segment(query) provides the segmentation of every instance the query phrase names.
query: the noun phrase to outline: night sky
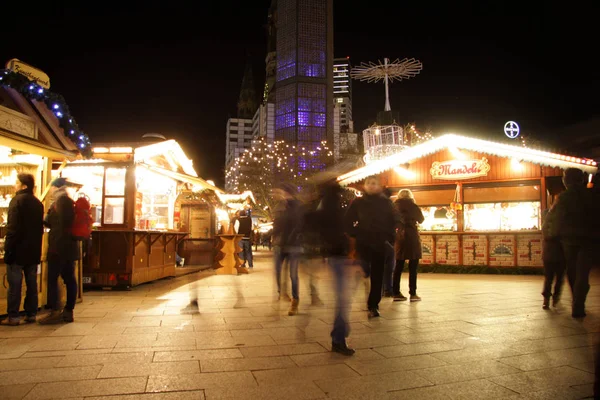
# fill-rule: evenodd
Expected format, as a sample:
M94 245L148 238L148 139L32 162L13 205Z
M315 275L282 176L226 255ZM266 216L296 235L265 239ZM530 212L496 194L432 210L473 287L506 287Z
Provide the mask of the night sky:
M45 2L42 6L3 5L0 27L0 63L16 58L42 69L51 77L51 90L63 95L81 128L96 142L139 139L143 133L156 132L178 140L192 159L200 176L223 184L226 119L234 116L247 54L252 58L257 94L263 91L268 0L226 1L193 9L181 2L104 2ZM335 57L350 56L353 64L382 58L413 57L423 61L424 69L416 78L391 86L391 109L399 111L403 122L416 122L419 128L430 127L434 133L454 132L503 135L502 128L506 120L518 120L524 132L549 143L557 139L568 145L567 139L554 134L564 127L598 117L599 72L594 60L597 49L597 21L593 21L592 3L560 2L561 8L538 2L459 2L377 1L335 1ZM354 83L354 117L356 131L366 128L384 106L383 84Z

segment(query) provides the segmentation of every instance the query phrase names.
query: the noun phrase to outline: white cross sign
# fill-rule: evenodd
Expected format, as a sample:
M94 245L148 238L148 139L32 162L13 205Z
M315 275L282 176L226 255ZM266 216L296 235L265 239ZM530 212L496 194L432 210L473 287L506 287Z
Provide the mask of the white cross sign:
M519 136L520 130L519 126L516 122L512 121L508 121L504 126L504 131L506 135L507 136L512 139L513 139Z

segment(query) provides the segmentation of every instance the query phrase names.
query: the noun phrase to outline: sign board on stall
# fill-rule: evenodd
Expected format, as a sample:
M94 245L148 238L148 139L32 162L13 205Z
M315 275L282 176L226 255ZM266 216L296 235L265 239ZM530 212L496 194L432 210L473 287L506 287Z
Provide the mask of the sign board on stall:
M43 88L48 89L50 88L50 80L48 76L42 71L21 61L17 59L11 59L6 63L6 68L12 71L20 74L26 77L30 80L33 81Z
M486 157L479 160L452 160L440 162L434 162L430 170L431 175L434 179L447 180L461 180L474 178L483 176L487 176L490 169L490 166Z
M2 106L0 106L0 129L16 134L33 139L38 139L38 134L37 127L33 119L25 115Z

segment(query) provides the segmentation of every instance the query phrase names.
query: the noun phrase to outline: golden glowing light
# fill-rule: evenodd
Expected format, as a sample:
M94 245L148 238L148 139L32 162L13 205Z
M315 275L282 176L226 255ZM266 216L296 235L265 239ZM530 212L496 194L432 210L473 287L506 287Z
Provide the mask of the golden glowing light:
M511 161L511 168L515 171L522 171L524 168L524 166L521 161L516 158L512 158Z
M402 177L408 179L413 179L416 177L416 173L406 168L399 166L393 168L396 173Z

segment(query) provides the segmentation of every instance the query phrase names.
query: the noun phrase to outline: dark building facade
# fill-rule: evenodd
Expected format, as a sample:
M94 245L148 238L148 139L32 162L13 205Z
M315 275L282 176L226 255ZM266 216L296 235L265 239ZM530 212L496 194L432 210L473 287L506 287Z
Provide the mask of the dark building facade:
M333 70L333 77L334 103L340 107L340 126L341 132L353 132L352 103L352 84L350 76L350 71L351 69L349 57L344 58L338 58L334 59Z
M267 36L267 55L265 59L266 69L266 77L263 98L263 104L275 102L275 94L274 89L276 80L277 60L276 38L277 28L277 0L272 0L268 13Z
M255 89L251 62L249 59L246 65L241 87L239 99L237 104L238 118L251 119L256 111L258 107L257 97Z
M333 0L277 0L276 51L277 55L275 93L275 139L312 150L320 146L322 141L327 141L331 147L333 143ZM313 163L317 161L309 157L296 160L298 170L302 171L314 167Z

